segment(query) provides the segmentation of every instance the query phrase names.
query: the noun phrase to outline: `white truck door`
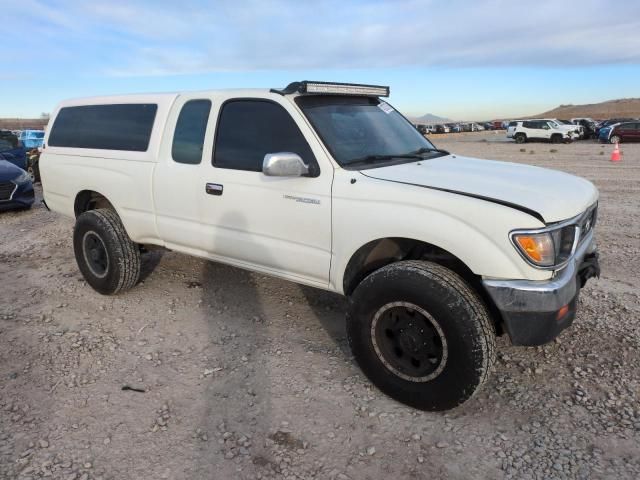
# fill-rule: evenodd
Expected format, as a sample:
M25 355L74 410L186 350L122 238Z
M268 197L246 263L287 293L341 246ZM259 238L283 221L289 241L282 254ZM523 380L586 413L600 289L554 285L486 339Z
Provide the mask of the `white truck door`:
M274 99L234 98L215 106L217 122L211 155L203 164L203 174L193 186L202 203L201 219L203 231L202 248L213 258L278 275L296 281L327 288L329 281L331 250L331 190L333 178L333 167L313 132L297 109L286 100L274 94ZM282 177L267 176L262 173L263 158L267 153L291 152L298 154L310 168L310 176Z

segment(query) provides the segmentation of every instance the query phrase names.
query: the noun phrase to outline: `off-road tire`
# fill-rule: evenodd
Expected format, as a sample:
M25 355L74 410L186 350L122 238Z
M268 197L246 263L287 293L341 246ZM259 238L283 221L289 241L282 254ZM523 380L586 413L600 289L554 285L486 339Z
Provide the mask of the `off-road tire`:
M495 328L485 305L479 296L459 275L440 265L425 261L400 261L377 270L364 279L351 296L347 319L347 334L349 343L356 360L363 372L381 391L400 402L422 410L439 411L454 408L469 399L486 382L495 359ZM393 371L376 344L374 319L379 316L379 312L397 303L413 305L431 315L431 324L435 321L446 341L444 361L440 363L434 377L404 378Z
M113 209L97 209L85 212L78 216L75 227L73 241L75 257L79 268L88 284L98 292L104 295L111 295L131 288L137 284L140 275L141 261L138 245L131 240L117 214ZM86 242L89 237L100 242L106 252L106 266L103 272L99 275L94 271L87 251Z
M621 137L617 135L612 135L610 139L610 144L622 143L622 139Z
M527 142L527 138L525 134L523 133L516 133L514 137L516 143L519 144L523 144Z
M554 144L559 144L563 142L563 136L560 134L553 134L551 137L551 143Z

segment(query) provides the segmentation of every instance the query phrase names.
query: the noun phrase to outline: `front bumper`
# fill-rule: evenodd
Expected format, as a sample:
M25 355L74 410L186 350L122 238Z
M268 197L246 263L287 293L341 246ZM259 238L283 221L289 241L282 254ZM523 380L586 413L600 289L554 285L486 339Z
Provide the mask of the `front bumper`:
M9 199L0 201L0 211L16 209L27 208L33 204L35 199L35 193L31 181L23 184L18 185Z
M558 336L560 332L571 325L575 316L580 288L591 278L600 274L598 258L592 230L584 239L576 251L572 260L549 281L483 279L483 285L500 312L506 329L514 345L530 346L541 345L549 342Z

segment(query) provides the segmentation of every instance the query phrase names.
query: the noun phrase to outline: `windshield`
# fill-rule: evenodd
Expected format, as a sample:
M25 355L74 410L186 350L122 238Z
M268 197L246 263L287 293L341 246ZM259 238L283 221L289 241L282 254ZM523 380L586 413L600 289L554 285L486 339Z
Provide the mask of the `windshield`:
M306 96L295 99L337 162L345 168L367 165L371 167L392 163L414 161L447 153L438 150L410 123L387 103L376 98L370 97Z

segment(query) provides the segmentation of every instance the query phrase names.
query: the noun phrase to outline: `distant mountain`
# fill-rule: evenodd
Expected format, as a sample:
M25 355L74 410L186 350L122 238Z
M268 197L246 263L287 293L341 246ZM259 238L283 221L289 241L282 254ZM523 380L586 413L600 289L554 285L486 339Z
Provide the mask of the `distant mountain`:
M433 124L437 124L448 123L452 120L442 117L429 113L428 113L420 117L414 118L415 123Z
M596 119L603 119L619 117L623 117L640 118L640 98L629 98L625 99L617 99L594 104L574 105L561 105L547 112L531 117L534 118L554 118L565 119L581 117L590 117Z

